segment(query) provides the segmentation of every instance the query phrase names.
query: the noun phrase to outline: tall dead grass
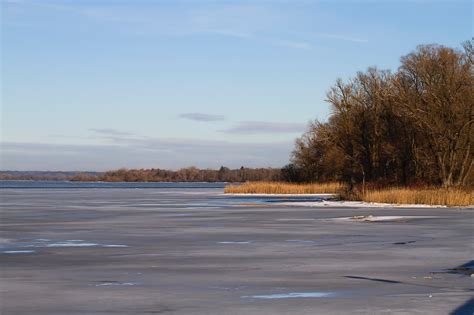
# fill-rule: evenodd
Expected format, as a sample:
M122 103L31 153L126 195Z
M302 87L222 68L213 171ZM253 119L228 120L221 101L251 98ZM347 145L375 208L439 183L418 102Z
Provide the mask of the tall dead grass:
M318 183L296 184L280 182L249 182L239 185L229 185L225 187L224 192L227 193L235 193L258 194L310 194L337 193L344 187L342 184L334 182L328 183Z
M262 194L332 194L339 193L342 199L351 200L360 200L368 202L398 204L419 204L432 205L455 206L468 206L474 204L474 191L470 189L417 188L401 188L369 189L363 194L356 194L348 192L346 188L343 184L334 182L326 183L319 183L297 184L281 182L247 182L247 183L235 185L229 185L225 187L224 192L229 193Z
M387 189L366 191L365 194L360 197L363 201L381 203L404 204L420 204L433 205L456 206L468 206L474 204L474 192L471 190L434 188L420 189L394 188Z

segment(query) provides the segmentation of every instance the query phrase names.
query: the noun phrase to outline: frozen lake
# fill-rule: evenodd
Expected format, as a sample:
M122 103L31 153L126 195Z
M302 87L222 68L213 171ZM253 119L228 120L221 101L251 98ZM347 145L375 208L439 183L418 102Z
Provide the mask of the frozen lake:
M472 271L474 256L474 210L441 208L392 208L338 207L336 203L326 207L303 207L291 204L302 199L295 197L268 197L226 196L222 194L224 184L123 183L1 182L0 252L1 286L0 314L361 314L450 314L472 314L474 308ZM370 215L397 219L376 221L350 220L346 218Z

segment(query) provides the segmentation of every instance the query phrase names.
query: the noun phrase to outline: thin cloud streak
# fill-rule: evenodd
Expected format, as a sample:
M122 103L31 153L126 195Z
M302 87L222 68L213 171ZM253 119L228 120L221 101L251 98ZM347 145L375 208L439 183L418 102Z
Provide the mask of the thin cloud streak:
M255 35L248 33L240 32L224 29L212 29L208 30L204 30L194 32L196 33L206 33L219 35L227 37L232 37L246 39L255 39Z
M230 128L219 131L222 132L236 134L257 134L280 133L299 133L304 131L308 124L300 123L287 123L273 122L251 121L243 121Z
M338 40L347 41L358 43L367 43L370 42L366 39L357 38L344 36L336 34L320 33L316 33L315 36L321 38L325 38Z
M153 138L155 139L122 139L121 143L113 144L91 145L46 144L32 143L4 142L0 144L2 151L2 162L0 169L5 170L83 170L102 171L124 167L131 168L155 168L176 169L187 166L196 166L202 168L217 168L223 165L233 168L237 168L243 165L247 167L281 167L287 163L293 146L293 142L263 143L255 143L216 141L184 139Z
M108 136L129 136L133 135L133 133L122 131L116 129L110 128L91 128L89 130L97 134Z
M309 49L312 47L309 43L305 42L298 41L278 40L270 40L272 41L267 41L271 44L278 46L296 49Z
M268 32L273 24L272 19L267 16L268 21L264 24L257 18L264 12L260 6L250 5L222 5L215 9L210 8L203 11L195 8L187 9L183 15L176 21L166 16L166 12L154 11L125 11L122 6L110 7L95 7L84 5L61 5L44 2L43 3L20 0L8 0L6 4L49 10L60 11L107 23L126 24L133 27L126 31L141 36L161 34L168 36L193 36L207 34L211 34L255 42L267 45L303 50L312 48L308 42L295 40L288 38L281 38L269 35ZM244 19L247 23L241 23Z
M236 38L244 40L249 40L270 45L296 49L309 49L313 46L307 42L290 40L277 39L273 39L265 37L255 35L255 34L239 32L230 30L223 29L221 30L215 29L213 30L207 30L195 31L194 34L205 33L213 34L226 37Z
M203 122L209 122L222 121L226 119L225 116L212 114L200 113L195 112L193 113L183 113L179 115L179 118L186 119L194 121Z

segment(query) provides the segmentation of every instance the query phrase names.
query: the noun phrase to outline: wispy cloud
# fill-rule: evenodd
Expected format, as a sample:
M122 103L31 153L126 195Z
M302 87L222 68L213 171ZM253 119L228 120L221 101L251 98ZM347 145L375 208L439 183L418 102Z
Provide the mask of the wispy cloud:
M222 29L209 29L207 30L203 30L195 32L198 33L206 33L219 35L228 37L232 37L244 39L255 39L254 35L250 33L241 32L232 30Z
M260 143L232 142L191 139L153 138L137 140L124 140L119 144L85 145L49 144L8 142L0 143L2 151L2 170L94 170L99 171L115 169L122 167L135 168L149 168L153 167L174 169L192 165L204 168L216 168L222 165L230 167L239 167L243 165L249 167L280 167L287 163L293 145L292 141L273 143L264 142Z
M3 0L3 3L7 5L12 5L28 7L50 10L61 11L66 11L87 15L87 11L85 10L79 9L79 7L77 7L69 5L62 5L45 2L30 1L22 0Z
M284 40L269 40L268 42L271 44L278 46L296 49L309 49L313 46L307 42L300 41Z
M308 42L292 40L274 39L270 37L258 35L251 33L247 33L229 30L224 29L220 30L216 29L210 30L204 30L193 32L196 33L207 33L222 36L241 39L244 40L248 40L269 45L289 48L296 49L310 49L312 46Z
M97 134L99 134L105 136L130 136L134 134L132 133L123 131L115 129L109 128L91 128L89 130Z
M221 121L225 120L225 116L221 115L207 114L203 113L199 113L193 112L195 113L183 113L179 115L180 118L201 122L208 122Z
M189 4L177 11L170 6L155 4L144 10L144 6L135 6L119 4L115 5L105 5L100 3L95 5L70 2L64 3L49 2L45 1L41 2L24 0L4 0L6 4L41 10L57 11L62 14L69 14L110 24L115 24L118 31L144 36L150 35L183 36L196 36L208 34L255 42L265 45L276 46L293 49L307 49L312 46L307 42L299 40L283 34L275 34L275 27L278 23L280 17L274 12L270 12L267 6L260 4L253 4L249 3L239 4L224 3L211 5L199 6Z
M365 43L370 42L366 39L358 38L335 34L323 33L316 33L314 34L316 37L323 38L346 41L358 43Z
M299 133L304 131L308 124L300 123L288 123L274 122L252 121L243 121L230 128L222 130L220 130L221 132L237 134L254 134L277 133Z

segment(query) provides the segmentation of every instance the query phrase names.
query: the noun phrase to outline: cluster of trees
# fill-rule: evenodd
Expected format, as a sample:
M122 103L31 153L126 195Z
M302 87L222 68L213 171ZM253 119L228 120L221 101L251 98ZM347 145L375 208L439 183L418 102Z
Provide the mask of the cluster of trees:
M183 168L175 171L159 169L121 169L112 171L108 171L100 175L97 179L101 181L116 182L122 181L129 182L234 182L257 181L275 181L281 179L281 170L273 168L248 168L242 167L239 169L232 169L222 166L219 170L211 169L200 169L193 167ZM83 180L85 179L75 177L71 180Z
M327 122L315 121L296 143L291 163L282 170L283 177L290 181L343 181L353 185L368 182L381 185L410 185L415 184L451 186L474 185L474 171L474 113L473 42L464 43L462 50L436 45L420 45L415 51L401 58L401 65L395 73L371 67L345 82L339 79L327 94L327 100L331 106L331 114Z
M59 180L82 181L130 182L235 182L258 181L275 181L282 180L281 170L276 168L249 168L231 169L223 166L219 169L200 169L193 167L183 168L175 171L171 170L157 169L121 169L103 172L32 172L6 171L0 172L0 180Z
M474 81L473 72L474 50L472 40L463 44L463 50L436 45L421 45L413 52L401 58L401 65L395 73L375 68L370 68L347 81L338 80L327 94L327 100L331 106L331 115L326 122L315 121L310 127L296 142L291 163L282 169L268 168L252 169L248 168L232 169L222 167L217 170L188 167L176 171L157 169L122 169L100 173L76 173L26 174L0 173L0 179L55 179L85 181L118 181L135 182L139 181L172 182L232 182L285 180L293 182L340 181L349 183L351 188L357 184L369 182L373 185L441 185L445 187L474 186Z
M66 181L76 176L80 176L90 178L95 178L101 173L95 172L87 172L65 171L0 171L0 180L34 180L57 181Z

